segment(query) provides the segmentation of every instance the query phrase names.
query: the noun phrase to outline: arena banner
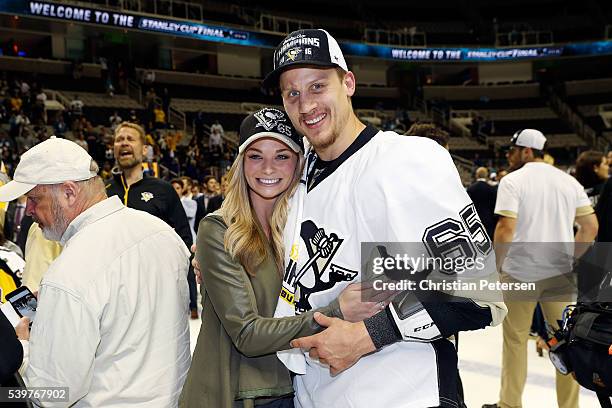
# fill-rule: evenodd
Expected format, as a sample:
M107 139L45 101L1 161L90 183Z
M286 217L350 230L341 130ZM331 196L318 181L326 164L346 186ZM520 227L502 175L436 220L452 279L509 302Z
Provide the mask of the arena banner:
M191 21L165 18L149 15L128 12L109 10L78 5L40 1L16 0L2 0L0 4L0 13L14 14L24 16L66 21L108 27L166 34L185 37L207 41L250 46L266 46L271 47L280 41L283 37L266 35L260 33L214 25L204 24Z
M124 29L178 36L206 41L257 47L273 48L281 42L283 36L246 30L150 15L83 6L79 4L68 4L57 2L21 0L1 0L0 5L0 13L65 21ZM434 62L451 62L456 61L481 62L527 60L543 58L554 58L570 56L590 56L606 54L612 54L612 41L604 41L539 47L493 48L471 48L467 47L445 48L409 48L340 41L340 46L345 54L351 56L371 57L397 61Z
M517 60L558 57L563 55L563 46L539 47L511 48L468 48L464 47L460 48L405 48L352 43L341 43L344 52L349 55L359 55L376 57L386 59L410 61L439 61L443 62L454 61L500 61Z

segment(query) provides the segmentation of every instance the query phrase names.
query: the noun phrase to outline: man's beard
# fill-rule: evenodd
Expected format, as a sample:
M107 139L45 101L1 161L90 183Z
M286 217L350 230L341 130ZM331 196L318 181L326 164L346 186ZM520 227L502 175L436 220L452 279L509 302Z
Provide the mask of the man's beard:
M64 233L68 226L67 220L60 205L59 200L54 196L52 199L51 207L54 223L53 225L47 225L42 229L43 235L47 240L54 241L60 241Z
M320 134L318 139L317 137L310 138L308 135L308 129L301 130L303 134L314 149L314 150L319 152L328 148L334 144L339 139L342 127L341 129L337 123L344 123L343 127L349 125L349 117L347 113L346 117L340 118L340 122L335 122L335 120L323 135Z
M337 141L339 134L335 129L331 129L331 132L323 135L323 137L315 138L309 138L307 133L304 133L305 137L314 149L314 150L319 152L326 149L332 145Z
M521 168L525 165L525 162L521 161L520 161L515 164L510 166L509 167L509 172L512 172L517 170Z
M329 147L335 143L337 139L337 135L336 134L332 134L325 139L321 140L320 141L315 139L311 140L307 138L309 142L311 144L315 151L320 151Z
M135 157L121 161L121 158L117 161L121 170L128 170L142 164L142 163L143 162Z

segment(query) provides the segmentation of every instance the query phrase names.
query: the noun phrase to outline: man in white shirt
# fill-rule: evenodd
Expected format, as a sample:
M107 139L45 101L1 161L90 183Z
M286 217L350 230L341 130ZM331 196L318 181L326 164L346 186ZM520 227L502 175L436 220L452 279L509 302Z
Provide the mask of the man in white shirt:
M193 197L191 193L191 183L189 177L184 177L180 178L172 179L171 183L173 187L179 196L187 217L191 234L194 242L195 242L196 238L194 227L195 218L198 204Z
M501 282L537 282L536 290L526 298L518 298L510 292L503 293L508 312L503 324L502 384L499 404L483 404L483 408L501 408L521 407L521 398L527 374L527 340L537 299L551 299L556 301L540 301L547 323L556 329L566 306L572 302L570 298L574 288L568 279L572 258L582 255L578 249L574 252L574 242L592 242L596 235L598 224L589 200L578 181L557 168L544 162L543 155L546 139L540 131L531 129L517 131L511 141L511 148L507 155L512 172L503 178L499 184L495 212L500 217L495 230L494 239L498 266L501 266ZM557 373L557 397L559 408L578 408L578 384L569 376L564 376ZM573 233L574 222L580 226L575 238Z
M69 140L52 137L24 153L16 170L14 180L0 188L0 201L8 201L25 193L28 198L26 211L40 226L45 237L61 243L63 251L50 266L41 283L38 308L30 336L22 331L27 322L22 320L18 328L29 354L29 362L24 377L27 387L68 387L68 400L43 402L45 407L167 407L176 405L190 361L188 324L184 317L187 310L188 288L185 272L188 265L189 253L179 236L163 221L147 213L125 207L117 197L107 198L103 182L97 175L97 165L85 150Z

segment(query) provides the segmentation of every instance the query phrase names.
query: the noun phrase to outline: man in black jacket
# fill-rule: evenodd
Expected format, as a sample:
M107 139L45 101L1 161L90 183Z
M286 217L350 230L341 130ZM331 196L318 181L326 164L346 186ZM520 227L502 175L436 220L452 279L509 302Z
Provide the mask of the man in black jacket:
M477 212L490 238L492 238L494 233L497 220L497 217L494 212L497 194L497 187L489 184L487 180L488 174L488 169L484 167L479 167L476 171L476 182L467 188L467 192L474 203Z
M108 197L115 195L119 196L127 207L144 211L161 219L171 226L182 239L189 249L193 243L187 217L179 197L171 184L163 180L143 174L142 165L146 153L145 148L145 134L142 126L128 122L124 122L116 127L113 150L116 161L121 172L116 174L106 187ZM187 274L190 287L190 306L192 317L197 318L197 291L195 283L195 277L191 271Z
M197 203L197 211L195 217L194 231L197 233L200 221L204 216L217 210L220 208L224 198L220 195L215 195L216 193L211 189L216 185L217 181L214 176L205 176L203 185L205 189L203 194L195 199Z

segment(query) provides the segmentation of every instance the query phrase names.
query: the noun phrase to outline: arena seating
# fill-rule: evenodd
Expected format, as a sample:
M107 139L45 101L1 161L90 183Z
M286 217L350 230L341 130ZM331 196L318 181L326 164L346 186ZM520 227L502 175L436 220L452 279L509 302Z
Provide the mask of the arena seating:
M449 114L449 126L454 132L482 145L480 151L490 148L497 150L507 145L511 137L518 129L533 128L541 130L548 137L550 149L560 149L568 147L584 147L588 144L575 133L571 127L552 107L550 103L540 92L540 85L533 82L520 82L486 85L448 86L424 86L424 97L440 109L441 105ZM472 125L477 118L486 125L475 140ZM455 138L451 138L451 149L458 149L469 147L473 150L479 150L463 142L454 142Z
M594 79L570 81L565 82L564 87L565 93L570 104L575 107L589 125L596 131L606 136L612 129L612 78Z

